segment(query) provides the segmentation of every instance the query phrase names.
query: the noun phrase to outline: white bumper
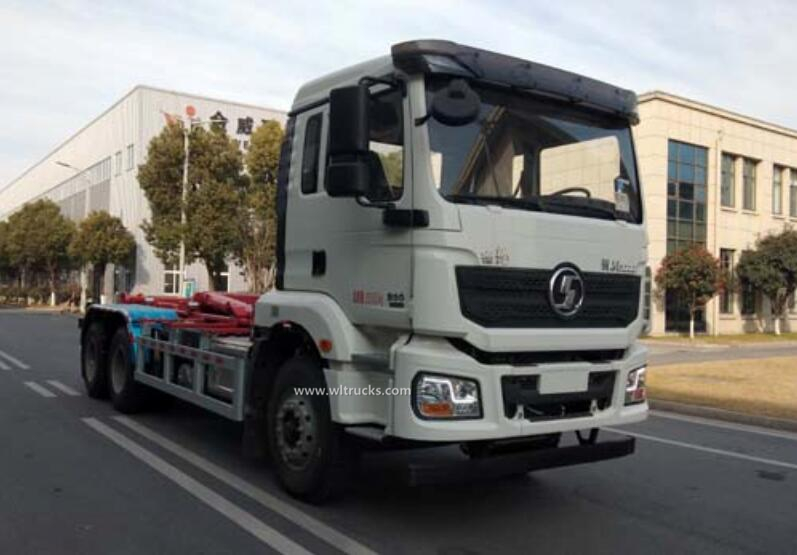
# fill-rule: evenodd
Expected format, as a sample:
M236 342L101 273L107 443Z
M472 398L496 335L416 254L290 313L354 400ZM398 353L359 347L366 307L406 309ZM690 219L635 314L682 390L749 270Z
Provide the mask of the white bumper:
M645 419L648 412L647 403L624 406L626 376L629 372L646 364L647 349L639 344L627 350L623 359L606 363L571 362L520 366L482 364L458 350L444 339L415 336L409 343L394 349L395 387L412 388L413 380L418 372L436 373L471 379L479 383L482 406L482 417L478 419L439 421L423 419L414 414L411 398L400 396L393 399L391 421L386 430L389 435L405 439L425 441L458 441L483 440L518 437L634 423ZM600 371L616 371L611 406L590 416L531 422L522 418L510 418L505 415L501 381L502 376L540 375L540 389L547 387L559 393L580 391L577 385L570 391L567 384L587 384L588 373Z

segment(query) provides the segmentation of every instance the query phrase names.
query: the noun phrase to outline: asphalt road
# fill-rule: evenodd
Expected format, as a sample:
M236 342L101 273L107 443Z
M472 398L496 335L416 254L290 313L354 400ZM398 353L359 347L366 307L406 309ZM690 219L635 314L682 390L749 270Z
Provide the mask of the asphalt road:
M414 489L399 484L394 478L408 454L389 453L368 456L353 491L332 506L314 507L295 502L281 493L268 469L240 457L241 427L181 403L164 412L119 419L108 404L86 398L79 376L76 320L71 317L0 312L0 553L291 553L427 553L444 554L509 553L797 553L797 435L660 414L625 430L638 436L637 452L632 457L590 465L537 472L523 478L449 487Z

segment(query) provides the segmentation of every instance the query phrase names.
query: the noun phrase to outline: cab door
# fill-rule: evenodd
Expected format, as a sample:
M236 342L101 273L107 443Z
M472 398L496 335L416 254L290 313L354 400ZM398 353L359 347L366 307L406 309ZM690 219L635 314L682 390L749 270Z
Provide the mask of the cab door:
M373 192L366 201L354 198L330 197L325 190L326 156L329 121L328 104L297 114L287 198L283 289L321 292L334 298L354 324L409 328L410 322L412 228L387 226L383 221L385 208L373 205L392 204L395 209L412 209L411 150L405 138L410 136L407 98L401 87L371 86L369 105L370 143L369 175Z

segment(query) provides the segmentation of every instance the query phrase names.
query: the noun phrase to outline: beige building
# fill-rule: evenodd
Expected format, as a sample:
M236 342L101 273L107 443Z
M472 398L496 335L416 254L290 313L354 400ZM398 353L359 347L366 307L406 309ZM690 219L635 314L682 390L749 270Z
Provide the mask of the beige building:
M652 275L656 273L662 259L668 253L690 242L702 243L728 269L736 264L742 251L753 246L758 236L797 223L797 131L663 92L656 91L639 96L640 124L634 129L650 237L649 264ZM754 290L730 292L712 300L698 318L697 329L720 334L767 330L772 327L768 301ZM684 306L671 296L659 300L654 293L650 311L652 335L685 329L688 325L688 315ZM791 306L781 325L783 330L797 330L797 314L792 296Z

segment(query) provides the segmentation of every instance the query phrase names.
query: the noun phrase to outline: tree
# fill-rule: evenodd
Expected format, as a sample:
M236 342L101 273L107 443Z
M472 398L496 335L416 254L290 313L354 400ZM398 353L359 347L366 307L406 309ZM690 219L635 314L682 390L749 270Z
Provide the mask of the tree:
M80 224L71 245L70 250L74 257L82 263L91 265L96 276L103 276L108 264L123 265L129 262L135 250L136 245L134 237L124 226L120 219L104 211L96 211L89 214ZM101 285L99 295L103 294L104 285Z
M51 304L55 303L55 293L61 273L71 267L71 262L68 249L75 232L75 225L63 216L58 205L48 199L42 199L26 205L9 217L7 231L6 250L10 263L18 268L23 287L27 287L35 272L42 272L46 274L50 291Z
M182 182L184 155L184 137L182 124L169 122L158 136L153 137L149 145L146 163L138 166L138 180L149 202L151 210L151 219L145 220L141 226L147 240L154 248L156 256L166 265L176 264L181 240L184 232L181 223L182 191Z
M221 274L227 269L227 261L239 247L240 238L235 223L239 218L239 193L248 186L248 178L243 173L243 159L236 142L230 139L221 126L213 126L209 131L198 126L192 128L189 134L189 154L187 199L184 207L182 200L182 177L184 156L183 129L182 123L170 123L149 143L147 162L139 166L138 178L150 205L152 217L141 225L147 239L153 246L158 257L167 265L175 264L178 260L180 241L186 242L186 264L199 260L205 264L213 290L220 288ZM186 213L186 226L181 225L181 214L183 207Z
M251 180L248 188L243 191L240 201L239 235L240 239L239 247L235 253L238 263L243 267L250 292L264 292L271 284L272 268L274 264L276 245L277 216L276 209L276 186L281 144L285 134L277 121L269 120L258 127L252 135L249 149L246 156L246 164Z
M0 221L0 283L2 283L3 279L8 277L11 272L12 267L10 262L8 250L8 239L9 235L8 222Z
M671 291L686 300L690 316L689 332L690 338L694 338L694 321L696 311L707 303L723 286L723 277L720 268L719 261L700 245L692 245L665 256L656 274L655 279L659 293L663 295L667 291Z
M797 287L797 231L792 228L786 228L780 233L767 235L757 240L755 250L745 250L741 255L736 270L742 284L751 286L760 291L769 299L773 321L773 329L776 335L780 335L780 321L785 311L790 296L794 294Z

